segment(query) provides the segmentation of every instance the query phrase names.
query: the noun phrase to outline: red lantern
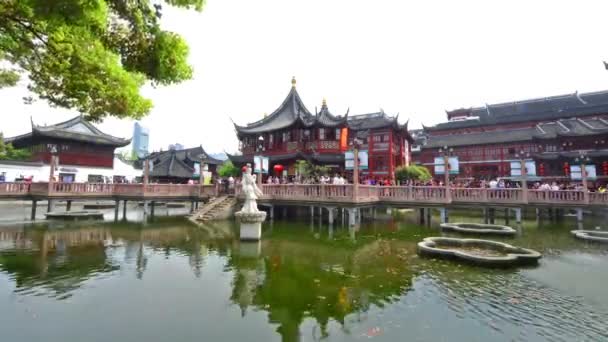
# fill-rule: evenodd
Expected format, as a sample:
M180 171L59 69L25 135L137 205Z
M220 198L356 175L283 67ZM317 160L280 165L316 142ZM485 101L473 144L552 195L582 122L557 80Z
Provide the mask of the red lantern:
M564 169L564 174L567 176L571 175L570 174L570 168L569 163L565 162L563 167Z
M602 164L602 167L604 175L608 175L608 161L604 161Z
M276 175L280 175L284 169L285 168L281 165L279 164L275 164L273 168Z
M244 165L241 170L242 170L243 174L244 173L247 171L247 167L248 166Z

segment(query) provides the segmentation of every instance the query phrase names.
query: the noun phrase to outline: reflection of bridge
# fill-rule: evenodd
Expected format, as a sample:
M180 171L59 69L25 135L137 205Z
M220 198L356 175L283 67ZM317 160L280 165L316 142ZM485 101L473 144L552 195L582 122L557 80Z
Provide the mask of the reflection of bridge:
M501 207L514 209L518 220L521 218L521 208L525 206L553 208L575 208L581 217L583 208L596 207L608 207L608 193L597 193L579 190L545 191L522 189L453 188L439 187L338 185L302 185L298 184L276 185L261 185L264 194L259 203L266 205L296 205L319 206L329 208L341 207L356 211L359 207L372 207L378 205L397 207L440 208L443 220L447 219L447 208L458 206ZM210 185L132 184L53 183L33 183L29 185L22 183L0 183L0 199L23 199L35 201L47 199L51 201L56 199L67 200L69 209L71 200L108 199L119 201L135 200L153 203L160 200L171 200L190 201L194 205L218 194L218 189ZM35 214L35 204L31 213ZM241 192L237 186L237 195Z
M215 186L209 185L185 185L163 184L116 184L40 182L28 184L24 183L0 183L0 200L32 200L32 219L35 219L36 207L36 201L45 200L49 201L48 212L53 208L52 202L56 200L65 200L67 204L67 210L70 210L72 200L116 200L116 217L118 213L118 205L121 200L125 202L123 210L126 209L126 201L141 201L151 204L153 210L155 201L190 201L193 209L198 206L198 202L207 200L217 192Z

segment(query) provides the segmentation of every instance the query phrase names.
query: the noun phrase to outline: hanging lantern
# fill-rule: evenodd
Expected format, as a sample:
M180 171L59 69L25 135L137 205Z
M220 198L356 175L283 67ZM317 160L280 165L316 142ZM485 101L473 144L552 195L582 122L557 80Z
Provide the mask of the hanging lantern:
M244 165L241 170L242 170L243 174L244 173L247 171L247 167L248 166Z
M276 175L280 175L283 172L284 168L282 165L278 164L275 164L273 168Z

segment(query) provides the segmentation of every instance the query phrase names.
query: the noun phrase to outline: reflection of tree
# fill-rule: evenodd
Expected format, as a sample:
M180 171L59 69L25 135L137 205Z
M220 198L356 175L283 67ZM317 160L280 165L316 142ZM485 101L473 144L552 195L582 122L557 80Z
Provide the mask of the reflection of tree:
M307 241L301 242L272 239L263 243L261 258L242 257L235 253L231 257L230 264L235 270L231 300L240 306L243 314L249 304L268 312L268 321L279 325L277 331L282 337L283 341L298 341L300 333L299 326L308 317L314 318L319 324L322 337L328 335L327 329L329 321L334 320L344 325L347 314L367 311L371 304L381 306L391 302L410 288L412 275L401 256L410 252L404 244L396 242L381 241L368 244L354 250Z

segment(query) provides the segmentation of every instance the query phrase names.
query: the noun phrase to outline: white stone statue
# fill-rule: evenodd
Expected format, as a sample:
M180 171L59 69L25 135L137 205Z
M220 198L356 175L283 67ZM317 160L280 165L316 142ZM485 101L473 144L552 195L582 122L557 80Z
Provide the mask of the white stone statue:
M240 221L240 240L259 240L261 237L261 223L266 219L266 212L258 210L256 200L263 194L256 184L256 177L252 175L251 165L247 164L246 170L243 174L242 181L242 193L245 195L244 204L241 211L235 213L235 217Z
M256 177L252 175L252 171L250 166L248 163L246 170L243 174L242 181L242 191L245 196L244 204L241 210L242 213L259 213L256 200L264 194L261 191L257 186L256 181Z

